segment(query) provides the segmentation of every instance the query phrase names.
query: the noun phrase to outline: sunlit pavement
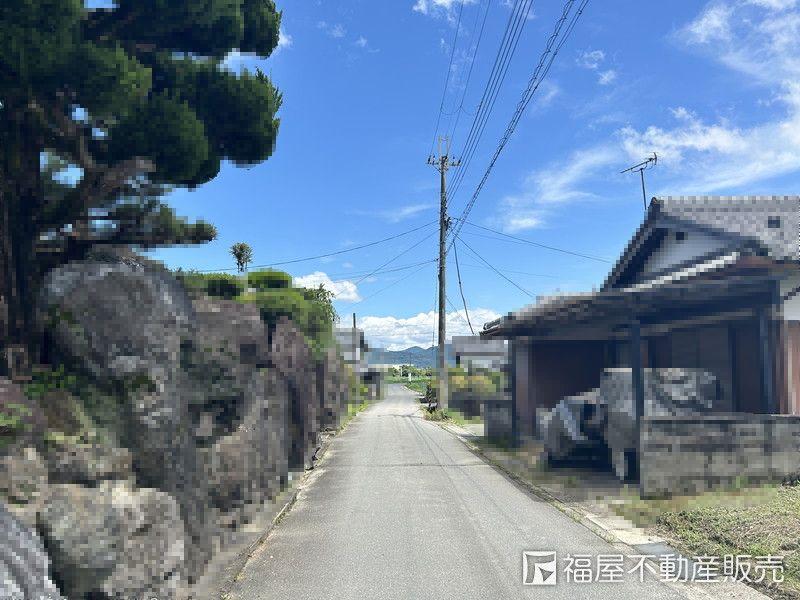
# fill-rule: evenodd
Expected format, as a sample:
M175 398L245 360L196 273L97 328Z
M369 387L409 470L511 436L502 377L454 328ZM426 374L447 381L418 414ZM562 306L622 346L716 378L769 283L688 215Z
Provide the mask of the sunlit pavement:
M642 584L637 572L626 574L620 582L567 583L563 568L569 554L608 555L626 554L626 547L615 547L545 502L530 495L473 454L456 437L435 424L422 420L414 394L400 385L390 385L387 398L358 416L332 444L321 467L314 471L295 505L251 558L230 594L236 599L408 599L553 597L558 598L656 598L709 597L688 584L665 585L647 571ZM523 551L527 551L556 551L557 557L556 585L539 586L523 585ZM637 559L625 558L625 571L635 568ZM713 582L703 588L714 595Z

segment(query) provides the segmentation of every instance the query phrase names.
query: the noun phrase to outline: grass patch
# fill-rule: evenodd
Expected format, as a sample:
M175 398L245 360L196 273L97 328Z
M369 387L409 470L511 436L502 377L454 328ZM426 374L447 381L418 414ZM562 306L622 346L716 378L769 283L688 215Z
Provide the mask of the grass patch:
M616 511L639 525L652 526L684 553L694 556L703 555L723 556L727 554L761 556L770 554L784 556L785 582L768 588L765 583L755 585L771 595L782 598L800 598L800 484L791 486L769 485L726 491L711 492L692 497L678 497L656 500L641 500L633 494L615 506Z
M403 382L408 389L417 393L425 394L428 383L431 381L429 378L420 378L418 379L413 379L410 381L407 380Z
M346 427L355 416L370 406L371 402L365 399L358 403L348 403L346 412L340 424L339 429L340 431Z
M482 424L483 420L479 417L468 417L459 411L454 409L448 409L446 412L451 421L455 424L459 426L463 427L469 424Z
M426 421L427 420L437 422L443 422L451 420L448 414L444 411L436 409L438 410L430 411L425 410L423 414Z

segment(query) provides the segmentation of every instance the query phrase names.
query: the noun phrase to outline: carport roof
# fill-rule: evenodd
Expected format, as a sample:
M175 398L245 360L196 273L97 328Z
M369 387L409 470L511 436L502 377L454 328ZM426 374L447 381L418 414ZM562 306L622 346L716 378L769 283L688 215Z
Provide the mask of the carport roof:
M629 324L633 318L655 323L673 320L694 313L712 314L721 310L721 306L737 307L765 305L774 302L774 283L780 276L780 269L793 268L756 257L743 257L736 251L729 255L690 268L656 280L623 288L615 288L555 297L528 306L485 325L481 336L487 338L512 338L522 336L550 336L567 335L570 330L591 327L608 329Z

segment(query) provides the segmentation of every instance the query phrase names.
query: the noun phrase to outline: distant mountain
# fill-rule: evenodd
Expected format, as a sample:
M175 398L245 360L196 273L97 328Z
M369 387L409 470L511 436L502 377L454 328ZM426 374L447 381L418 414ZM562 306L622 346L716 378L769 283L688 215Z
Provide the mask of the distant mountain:
M428 348L423 348L418 346L414 346L401 350L394 351L376 348L369 351L369 360L370 364L406 364L421 368L435 367L436 359L437 346L432 346ZM448 363L454 364L451 347L448 343L445 347Z

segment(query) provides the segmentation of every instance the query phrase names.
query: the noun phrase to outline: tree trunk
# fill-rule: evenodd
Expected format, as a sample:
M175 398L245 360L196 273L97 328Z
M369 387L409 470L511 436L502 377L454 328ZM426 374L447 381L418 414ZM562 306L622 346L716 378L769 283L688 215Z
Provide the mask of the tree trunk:
M7 114L2 124L4 144L2 166L3 181L0 185L0 268L2 272L2 292L7 310L7 322L5 326L5 347L21 347L33 351L33 357L38 346L34 322L35 293L39 279L35 253L36 230L35 215L41 203L40 146L36 128L31 115L24 108L16 111L10 103L4 110Z

